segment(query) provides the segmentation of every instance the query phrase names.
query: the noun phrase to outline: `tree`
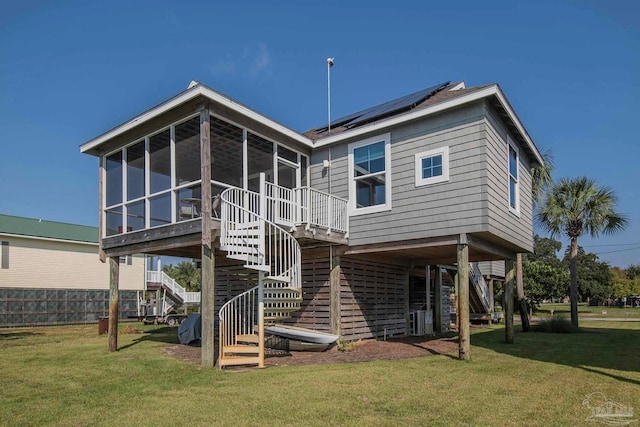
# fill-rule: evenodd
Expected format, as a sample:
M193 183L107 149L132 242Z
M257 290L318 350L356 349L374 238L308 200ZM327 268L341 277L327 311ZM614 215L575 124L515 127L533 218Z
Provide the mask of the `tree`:
M545 299L558 298L567 295L570 281L568 271L557 256L556 253L562 246L561 242L554 239L546 238L542 238L536 235L534 238L534 252L523 256L524 287L528 298L536 304Z
M551 173L554 168L554 164L552 152L550 149L542 153L543 163L533 167L531 171L532 175L532 198L535 206L539 203L543 194L552 182L552 178ZM523 332L530 331L530 326L528 314L528 310L524 288L523 269L523 262L522 253L516 255L516 291L517 296L522 328Z
M565 234L570 240L570 253L569 257L570 275L571 323L578 328L578 316L577 307L578 301L577 270L578 238L587 233L596 238L601 234L611 234L622 230L626 225L627 219L615 211L617 203L617 198L614 192L608 187L599 187L594 180L585 177L573 178L575 179L564 178L552 185L549 190L537 216L538 222L554 236Z
M595 300L596 304L600 305L604 300L610 298L613 294L614 290L613 285L613 276L609 265L605 262L601 262L596 254L585 252L583 248L579 246L577 253L577 271L578 293L579 300L583 301L588 300ZM563 261L566 267L568 266L570 257L570 247L567 247Z
M631 280L635 280L636 278L640 278L640 265L636 265L632 264L626 268L626 274L627 278Z
M630 265L625 270L618 267L611 267L611 273L613 277L613 287L614 289L613 298L621 298L633 295L640 295L640 266L634 265Z

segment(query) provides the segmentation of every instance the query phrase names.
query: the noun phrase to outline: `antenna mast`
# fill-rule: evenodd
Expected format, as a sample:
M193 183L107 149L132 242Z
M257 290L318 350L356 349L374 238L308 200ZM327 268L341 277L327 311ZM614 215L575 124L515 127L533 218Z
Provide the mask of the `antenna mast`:
M328 84L327 88L328 92L328 134L331 134L331 100L330 79L330 70L334 65L334 58L327 58L327 80Z

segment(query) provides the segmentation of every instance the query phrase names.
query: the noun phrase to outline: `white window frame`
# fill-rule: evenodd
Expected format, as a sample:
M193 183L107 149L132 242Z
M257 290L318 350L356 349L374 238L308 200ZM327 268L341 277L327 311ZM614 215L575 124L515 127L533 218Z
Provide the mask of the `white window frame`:
M439 148L415 154L415 186L417 187L449 181L449 146ZM442 174L438 176L423 178L422 173L422 160L428 158L434 157L440 155L442 156Z
M520 178L521 174L519 149L513 140L507 135L507 205L510 212L519 217L520 215ZM515 152L516 156L515 160L516 164L517 177L514 178L511 174L510 161L510 147ZM511 204L511 180L515 181L515 208Z
M379 212L388 211L392 209L391 149L390 142L390 133L387 133L349 144L348 146L349 200L349 216L355 216ZM384 173L385 179L385 203L383 204L358 208L356 202L356 183L357 179L354 176L354 150L374 143L384 142L385 162L385 169ZM375 173L380 175L380 172Z

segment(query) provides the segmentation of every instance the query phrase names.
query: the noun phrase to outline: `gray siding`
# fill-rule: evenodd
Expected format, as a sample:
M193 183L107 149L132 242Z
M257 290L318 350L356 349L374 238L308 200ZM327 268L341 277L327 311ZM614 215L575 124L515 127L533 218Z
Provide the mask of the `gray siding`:
M516 245L526 251L533 251L533 231L530 164L523 147L519 146L519 170L520 212L519 217L509 210L508 150L507 141L507 131L495 113L487 106L487 118L485 127L487 146L487 161L489 206L488 217L490 233L500 238Z
M501 121L482 100L450 111L349 140L331 147L331 168L324 168L322 162L329 159L329 147L315 149L311 157L311 186L349 199L348 144L388 132L391 134L392 210L349 217L349 241L352 246L471 233L478 233L511 250L532 250L531 184L530 165L524 149L520 148L520 218L509 211L508 196L508 158L506 130ZM415 187L415 154L445 146L449 146L450 170L449 182Z
M447 235L483 231L487 229L486 217L487 197L484 188L486 169L483 163L485 148L483 127L484 105L480 102L456 110L399 126L391 129L392 210L388 211L350 217L350 245L359 245ZM449 146L450 166L450 178L448 182L419 187L415 187L415 154L444 146ZM340 144L331 148L331 193L348 198L348 143L367 138L373 134ZM312 157L312 186L328 192L328 173L322 166L322 161L328 158L328 148L315 151Z
M486 261L484 262L479 262L478 266L483 276L493 276L505 278L505 261Z

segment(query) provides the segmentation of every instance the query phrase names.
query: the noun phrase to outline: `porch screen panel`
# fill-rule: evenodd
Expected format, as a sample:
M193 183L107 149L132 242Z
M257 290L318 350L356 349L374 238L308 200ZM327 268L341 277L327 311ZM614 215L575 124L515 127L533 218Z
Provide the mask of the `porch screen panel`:
M212 117L211 120L210 142L211 148L211 166L212 180L238 187L243 187L243 130L218 118Z
M151 195L152 194L171 188L171 165L170 142L170 130L168 129L149 138L150 188Z
M307 186L307 157L302 155L300 157L301 178L301 186L303 187Z
M122 151L119 151L106 158L106 199L105 197L106 206L110 206L122 203L122 181L123 177L122 162Z
M279 162L278 165L278 185L284 187L289 188L293 188L297 187L296 182L297 181L296 177L297 169L290 166Z
M183 188L177 191L177 216L178 221L188 220L200 217L201 213L201 187L200 184Z
M248 176L249 190L259 192L259 173L266 173L266 180L269 182L273 182L273 177L274 173L273 166L273 144L263 138L248 132Z
M127 204L127 231L131 231L140 230L145 228L145 200L141 200L139 201Z
M106 235L108 236L123 233L122 214L122 206L118 206L106 210Z
M131 146L127 147L126 153L127 161L127 200L131 200L145 196L145 147L144 140Z
M170 224L172 219L171 216L171 193L166 192L149 199L150 207L150 226L152 227Z
M201 179L201 171L200 140L199 136L200 128L200 122L199 115L175 126L175 153L176 185L178 186Z

